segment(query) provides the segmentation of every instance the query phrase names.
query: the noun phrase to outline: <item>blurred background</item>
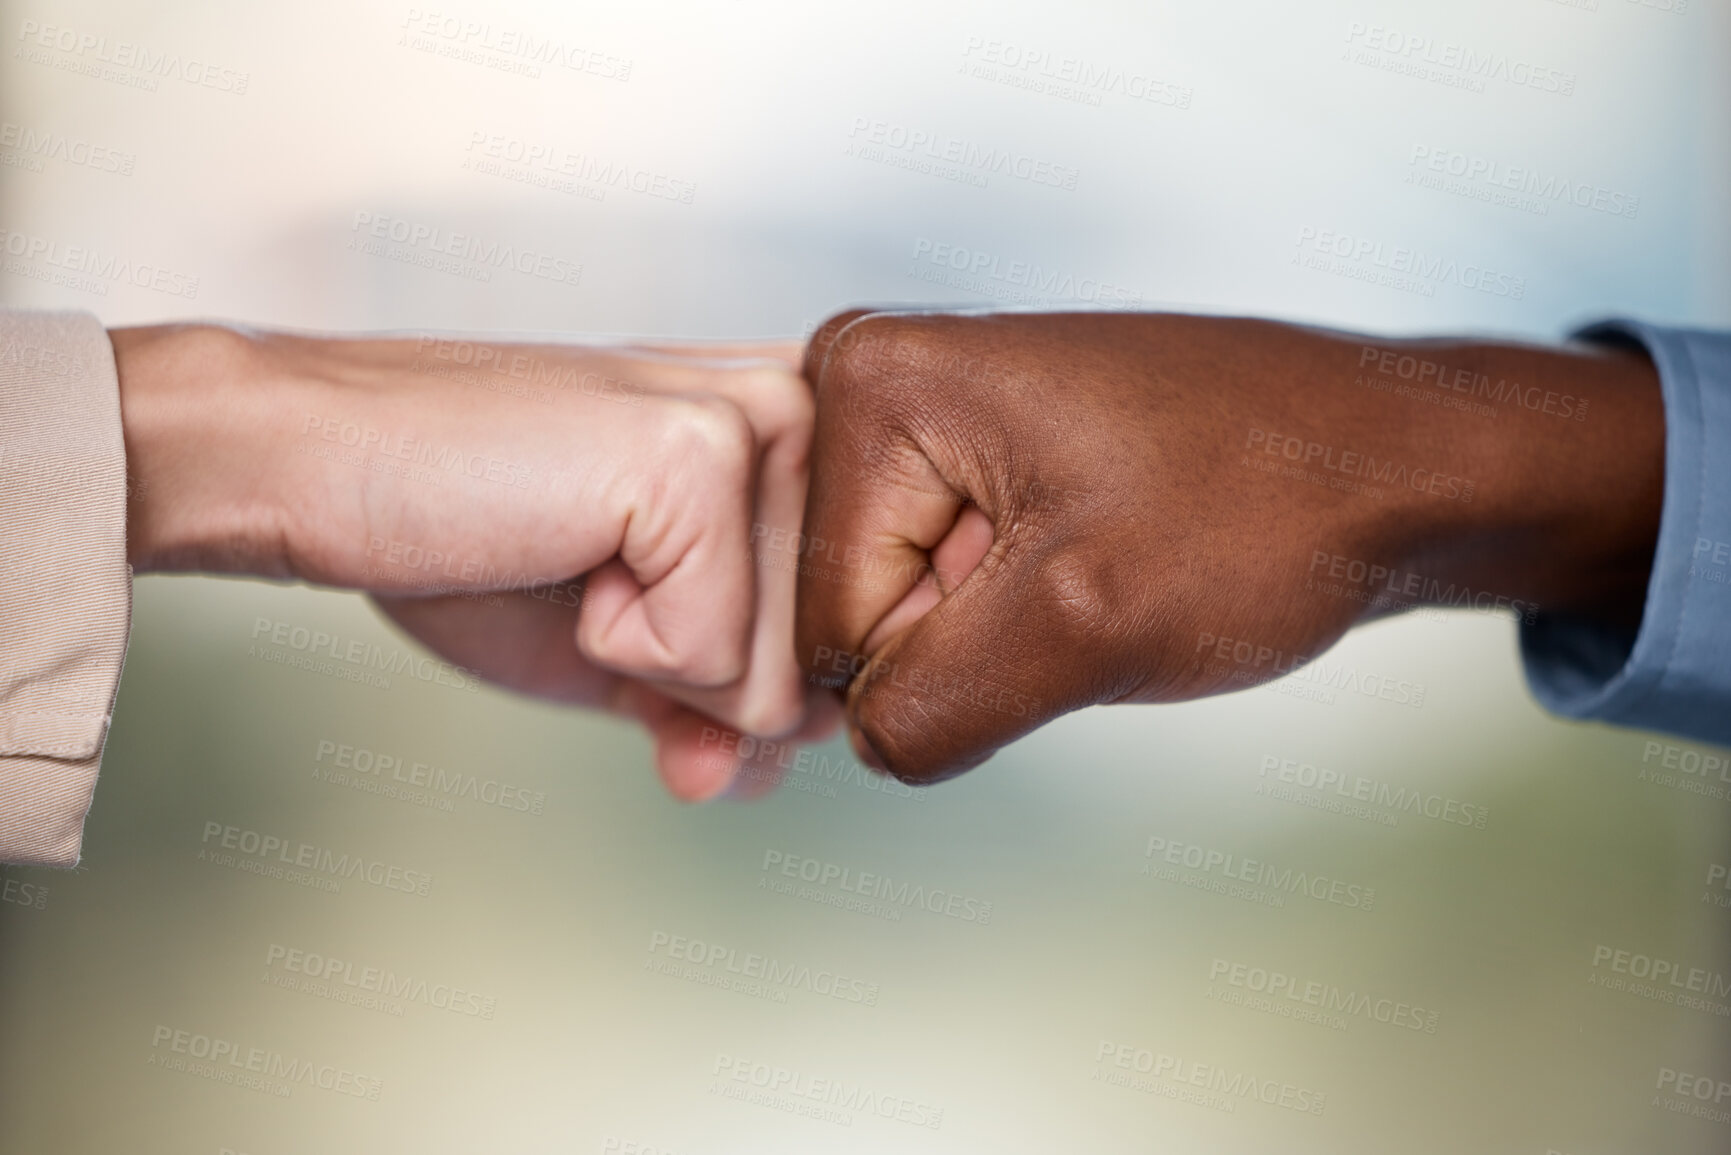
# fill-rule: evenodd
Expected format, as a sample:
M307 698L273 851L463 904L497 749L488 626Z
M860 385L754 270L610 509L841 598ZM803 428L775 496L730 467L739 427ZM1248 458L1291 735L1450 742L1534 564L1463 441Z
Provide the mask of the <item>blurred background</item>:
M315 634L418 654L356 596L251 582L156 577L137 582L133 639L80 868L0 874L0 1150L38 1155L865 1152L1626 1153L1724 1151L1731 1143L1731 773L1724 751L1544 717L1524 689L1509 617L1436 611L1360 629L1330 656L1334 681L1296 680L1187 707L1096 709L1048 727L959 781L916 793L866 775L838 744L818 750L766 801L682 807L661 794L643 737L613 720L319 656ZM1388 333L1483 331L1548 341L1597 316L1731 325L1731 7L1722 0L1334 0L1100 4L496 3L434 8L364 0L279 4L0 1L0 302L92 311L110 325L202 316L292 328L735 337L802 334L850 302L1232 310ZM1403 704L1353 690L1370 676L1416 687ZM535 255L558 279L487 260L502 248Z

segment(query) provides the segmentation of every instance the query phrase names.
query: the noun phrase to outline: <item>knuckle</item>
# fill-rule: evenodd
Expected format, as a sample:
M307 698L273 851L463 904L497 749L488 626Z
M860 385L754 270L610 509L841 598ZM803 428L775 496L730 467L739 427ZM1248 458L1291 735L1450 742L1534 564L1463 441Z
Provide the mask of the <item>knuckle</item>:
M720 647L698 646L688 653L670 655L662 672L669 680L696 687L714 687L727 685L738 679L742 671L744 657L725 646Z
M589 659L606 664L612 664L621 657L621 648L612 630L595 615L585 612L578 618L577 631L577 644L580 652Z
M797 375L783 368L765 366L746 370L745 390L752 410L759 418L759 428L766 440L793 434L809 432L814 420L815 402L810 389Z
M577 642L578 651L586 659L601 666L615 670L623 670L628 667L627 656L617 642L604 630L585 619L579 619Z
M727 647L694 643L685 647L655 650L621 646L606 640L601 640L589 649L588 656L596 661L628 675L665 681L689 687L704 688L726 685L738 679L742 658L730 652Z
M934 716L920 697L880 682L867 685L857 702L857 724L888 771L898 779L909 782L931 781L945 768L932 763L929 735L942 728L942 719Z
M866 308L846 309L830 316L813 332L807 345L803 366L807 377L814 380L822 366L822 362L836 343L841 333L860 318L870 315L873 310Z
M667 679L687 686L713 688L734 685L746 677L750 662L749 620L745 614L728 610L721 613L699 633L680 639L669 645L661 656L662 674Z
M622 660L624 656L617 645L605 632L583 620L580 620L577 640L579 653L588 660L602 666L615 669L619 668L624 664Z
M868 315L851 321L835 335L825 350L818 381L820 397L834 390L849 391L868 380L873 374L882 351L882 342L896 323L893 318Z
M932 388L946 360L947 335L944 319L872 314L856 319L837 335L824 359L816 387L820 426L834 420L857 436L882 430L943 404L947 390Z
M1139 600L1108 564L1071 553L1055 553L1036 569L1030 604L1045 606L1050 612L1050 619L1060 638L1096 650L1124 633L1126 624L1135 617Z
M708 637L684 639L666 644L654 642L619 629L580 618L577 639L578 651L589 660L623 675L661 680L694 687L709 687L730 684L741 676L746 659L740 646L722 630Z
M706 480L712 479L718 471L731 480L743 477L750 472L755 449L755 440L750 423L738 406L720 396L707 395L683 398L674 402L675 414L672 424L672 451L689 460L702 461Z
M861 316L848 323L833 339L826 354L824 368L826 377L833 371L848 380L878 373L916 369L935 359L947 342L941 319L878 313Z
M750 694L739 708L738 724L743 731L758 737L775 738L794 732L804 720L804 702L797 678L787 680L790 684L778 685L764 693Z

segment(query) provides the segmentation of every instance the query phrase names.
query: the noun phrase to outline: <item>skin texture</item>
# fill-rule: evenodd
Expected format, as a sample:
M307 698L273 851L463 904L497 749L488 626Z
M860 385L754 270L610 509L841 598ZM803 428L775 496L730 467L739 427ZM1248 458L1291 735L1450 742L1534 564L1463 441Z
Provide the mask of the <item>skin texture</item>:
M819 401L805 529L827 565L801 570L796 646L810 677L844 694L851 736L861 759L914 783L954 776L1051 718L1094 703L1179 701L1244 688L1283 675L1326 650L1357 622L1463 590L1546 612L1637 625L1657 534L1663 486L1664 421L1655 371L1642 353L1441 340L1389 341L1253 320L1152 314L948 315L850 312L833 319L811 341L805 364ZM1484 376L1521 387L1490 404L1494 417L1439 403ZM1374 584L1329 578L1374 567L1391 576ZM1393 390L1416 379L1425 396Z
M752 539L799 528L813 408L791 344L661 347L487 345L487 359L429 340L311 338L197 325L112 330L130 480L127 550L136 572L211 570L370 591L388 617L449 661L514 690L566 703L604 707L642 720L656 737L658 770L675 796L699 800L727 790L739 766L719 750L719 731L815 738L832 725L836 706L806 686L792 658L794 566L750 549Z

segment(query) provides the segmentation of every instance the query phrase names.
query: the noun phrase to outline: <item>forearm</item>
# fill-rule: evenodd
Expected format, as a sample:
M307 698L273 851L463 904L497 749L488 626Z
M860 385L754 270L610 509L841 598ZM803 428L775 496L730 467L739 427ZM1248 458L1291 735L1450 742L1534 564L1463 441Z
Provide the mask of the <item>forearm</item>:
M1243 499L1271 512L1285 509L1268 529L1309 560L1296 581L1345 586L1368 617L1419 604L1534 607L1631 626L1639 621L1659 526L1664 483L1665 417L1656 370L1643 352L1592 346L1539 346L1470 339L1386 339L1254 319L1165 314L1142 319L1151 394L1161 415L1195 404L1203 443L1218 436L1221 449L1275 482L1275 492ZM1244 486L1243 474L1229 468L1208 486ZM1213 411L1242 414L1222 429ZM1338 496L1323 500L1311 486Z
M1339 352L1351 358L1353 387L1365 405L1385 411L1413 448L1389 463L1392 475L1427 481L1430 491L1404 503L1406 514L1385 523L1385 574L1379 590L1386 600L1447 605L1516 604L1634 627L1640 620L1659 524L1664 486L1665 419L1656 371L1642 351L1587 346L1543 347L1481 341L1349 339Z
M110 330L119 382L129 484L127 531L128 558L136 572L203 571L294 577L287 510L283 504L285 457L279 434L310 385L291 378L264 379L263 362L253 341L242 333L207 325L164 325Z

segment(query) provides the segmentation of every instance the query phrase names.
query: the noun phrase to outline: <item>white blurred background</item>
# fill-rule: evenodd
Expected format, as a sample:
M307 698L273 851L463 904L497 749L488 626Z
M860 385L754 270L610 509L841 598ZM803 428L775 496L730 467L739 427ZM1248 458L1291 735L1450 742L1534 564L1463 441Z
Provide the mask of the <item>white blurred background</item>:
M1709 1152L1731 1143L1731 890L1731 806L1702 765L1723 753L1542 717L1523 688L1510 620L1471 614L1387 622L1356 633L1330 660L1425 687L1418 710L1341 691L1321 702L1279 686L1187 707L1092 711L1044 730L962 780L916 796L884 789L833 747L767 802L683 808L660 796L642 738L612 721L399 677L385 688L289 667L292 647L260 645L259 620L412 650L355 597L254 583L154 578L137 585L133 644L79 871L6 870L0 913L0 1150L34 1153L659 1152ZM206 316L284 327L736 337L801 334L847 303L1059 304L1262 313L1384 333L1487 331L1545 340L1605 314L1731 326L1731 6L1720 0L874 5L848 9L779 3L167 4L0 2L0 303L90 310L111 324ZM432 875L425 897L345 879L337 891L259 874L245 853L213 858L212 822ZM863 914L774 889L798 857L992 904L989 922L909 907ZM327 779L345 746L544 796L537 814L435 789L424 806L381 795L390 762ZM1482 829L1373 806L1356 815L1304 784L1305 766L1485 811ZM1689 1006L1633 977L1654 960L1709 972L1723 995ZM1225 854L1270 865L1289 885L1226 890ZM258 1049L278 1078L242 1086L224 1055ZM487 261L505 249L561 271L557 280Z

